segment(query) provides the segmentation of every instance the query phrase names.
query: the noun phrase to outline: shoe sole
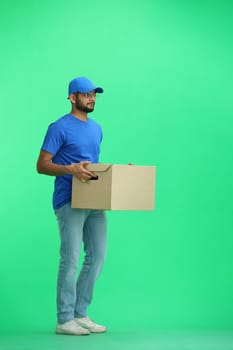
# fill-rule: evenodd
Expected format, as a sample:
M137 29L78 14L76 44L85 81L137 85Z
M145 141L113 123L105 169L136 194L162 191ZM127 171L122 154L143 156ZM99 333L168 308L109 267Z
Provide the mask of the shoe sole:
M61 331L57 330L56 329L55 334L60 335L65 335L80 336L87 336L91 334L89 333L76 333Z
M98 334L105 333L107 332L107 328L106 330L96 331L92 330L94 331L88 329L90 333L94 334Z

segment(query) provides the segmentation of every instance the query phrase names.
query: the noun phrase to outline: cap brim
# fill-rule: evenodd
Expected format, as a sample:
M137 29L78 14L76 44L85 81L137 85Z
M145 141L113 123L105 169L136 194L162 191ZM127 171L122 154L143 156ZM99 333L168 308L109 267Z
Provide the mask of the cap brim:
M103 93L104 92L103 88L99 87L95 88L95 91L98 93Z

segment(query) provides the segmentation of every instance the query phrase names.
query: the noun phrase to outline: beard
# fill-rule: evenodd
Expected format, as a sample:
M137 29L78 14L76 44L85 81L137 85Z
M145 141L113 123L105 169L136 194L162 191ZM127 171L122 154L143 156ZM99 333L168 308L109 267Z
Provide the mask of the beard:
M75 105L76 109L77 109L86 113L89 113L94 111L95 104L93 101L92 103L90 102L89 104L94 106L92 107L88 107L88 106L83 104L79 99L76 99Z

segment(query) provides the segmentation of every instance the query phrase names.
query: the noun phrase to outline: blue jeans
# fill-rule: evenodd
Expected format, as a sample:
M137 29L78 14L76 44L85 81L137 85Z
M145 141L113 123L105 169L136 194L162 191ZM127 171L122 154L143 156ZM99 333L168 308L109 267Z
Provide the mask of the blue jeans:
M95 280L98 276L102 268L105 259L106 249L106 219L105 212L101 210L72 209L69 202L62 207L54 211L58 220L61 241L60 250L60 260L57 287L57 311L58 323L64 323L76 317L86 317L86 310L92 299ZM81 271L77 280L77 268L82 244L82 240L84 244L85 257Z

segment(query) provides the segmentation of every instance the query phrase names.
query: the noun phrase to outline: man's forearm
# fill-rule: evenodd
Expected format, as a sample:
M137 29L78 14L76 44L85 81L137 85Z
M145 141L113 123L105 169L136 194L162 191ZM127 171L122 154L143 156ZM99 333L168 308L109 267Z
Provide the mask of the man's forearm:
M72 174L71 172L70 165L63 165L55 164L50 161L47 161L41 164L42 163L39 163L37 165L37 169L38 173L47 175L52 176L59 176L63 175Z
M95 173L90 171L89 170L85 168L89 163L90 165L90 161L83 161L78 163L74 163L67 165L62 165L54 163L53 163L51 159L45 158L49 156L45 152L41 152L37 162L37 169L38 173L45 174L45 175L54 176L71 175L76 177L80 180L84 180L86 181L93 177L96 177Z

